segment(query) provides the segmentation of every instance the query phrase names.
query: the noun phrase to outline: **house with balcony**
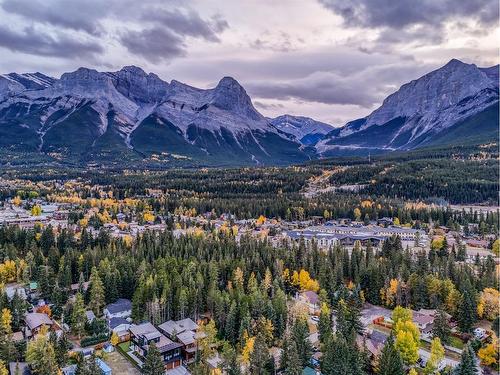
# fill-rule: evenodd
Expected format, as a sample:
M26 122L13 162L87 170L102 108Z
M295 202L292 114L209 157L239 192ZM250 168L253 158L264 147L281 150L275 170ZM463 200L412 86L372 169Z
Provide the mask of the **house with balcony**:
M130 348L133 352L136 355L143 360L147 355L150 345L154 342L164 362L165 370L171 370L182 365L182 344L175 342L168 338L157 329L149 321L138 325L132 324L129 329L131 342Z
M187 363L191 363L196 360L197 342L197 331L199 327L191 318L176 321L170 320L158 326L159 330L165 334L169 338L182 344L182 350L184 361Z

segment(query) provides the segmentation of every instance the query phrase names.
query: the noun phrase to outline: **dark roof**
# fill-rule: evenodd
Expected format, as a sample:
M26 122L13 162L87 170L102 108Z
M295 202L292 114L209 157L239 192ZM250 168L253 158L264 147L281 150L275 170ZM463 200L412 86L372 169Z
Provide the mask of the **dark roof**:
M111 314L114 314L126 311L131 311L132 307L132 304L130 300L126 299L118 299L117 301L113 303L106 306L106 310Z
M119 317L114 317L109 320L109 326L112 330L122 324L125 324L130 325L130 324L125 318Z

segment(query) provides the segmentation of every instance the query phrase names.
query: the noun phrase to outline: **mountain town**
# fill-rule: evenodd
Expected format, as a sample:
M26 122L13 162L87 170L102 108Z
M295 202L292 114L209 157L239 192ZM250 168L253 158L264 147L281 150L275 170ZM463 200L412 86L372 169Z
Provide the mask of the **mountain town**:
M0 343L0 375L492 375L500 372L500 151L499 66L500 5L498 0L438 0L414 2L398 0L312 0L290 1L238 0L0 0Z

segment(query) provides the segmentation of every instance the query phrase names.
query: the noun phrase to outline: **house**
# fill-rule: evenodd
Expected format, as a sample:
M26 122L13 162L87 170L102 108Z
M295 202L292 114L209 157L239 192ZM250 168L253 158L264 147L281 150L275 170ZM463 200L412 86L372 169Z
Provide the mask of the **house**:
M313 291L305 291L300 294L299 299L308 305L309 309L310 309L311 313L315 313L320 307L320 301L319 297L317 293Z
M130 349L140 356L142 357L146 357L150 345L154 342L161 355L166 370L170 370L182 365L182 344L174 342L168 338L155 328L149 321L138 325L132 324L129 329L131 340Z
M417 326L422 333L426 334L431 332L432 330L433 325L434 321L434 316L430 314L426 314L421 312L413 312L413 321Z
M19 374L20 375L30 375L32 374L28 364L25 362L10 362L9 365L9 371L11 375Z
M121 298L115 302L106 306L104 310L104 314L107 319L122 317L120 318L127 318L131 316L132 312L132 304L130 300Z
M112 375L112 371L110 367L103 361L99 358L98 359L97 357L96 362L99 367L101 371L101 375ZM73 364L62 368L62 371L63 375L76 375L77 368L77 364Z
M37 334L43 326L47 326L50 330L53 327L54 323L52 319L48 315L44 313L27 313L24 318L26 325L25 337L31 337Z
M89 286L89 281L81 283L75 283L70 285L70 290L72 295L74 295L80 291L80 289L84 292L86 292Z
M101 374L104 375L112 375L112 371L110 367L102 360L99 358L96 359L97 364L101 370Z
M78 365L74 364L65 367L61 369L63 374L64 375L74 375L76 374L77 366Z
M196 332L199 327L191 318L187 318L176 321L170 320L158 326L159 330L165 334L169 338L182 344L182 349L184 360L188 363L194 362L197 349Z
M24 287L18 284L12 284L14 285L9 285L5 286L5 292L9 301L13 301L12 300L16 294L23 300L27 300L27 296L26 291Z
M129 329L131 325L125 318L121 318L119 317L117 318L111 318L108 322L108 326L111 331L117 334L121 341L127 339L129 334Z

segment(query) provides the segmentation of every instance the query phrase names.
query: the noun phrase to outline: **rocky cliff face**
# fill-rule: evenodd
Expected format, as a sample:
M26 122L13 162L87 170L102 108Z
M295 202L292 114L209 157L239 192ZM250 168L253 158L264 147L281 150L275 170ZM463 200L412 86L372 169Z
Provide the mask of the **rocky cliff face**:
M271 124L281 131L290 135L305 145L314 145L328 133L334 129L333 126L307 117L299 116L294 116L286 114L286 115L279 116L270 120Z
M15 133L22 126L29 134L31 147L43 152L56 153L79 159L102 160L108 157L124 157L133 156L146 159L161 153L166 159L181 158L197 163L212 159L214 164L258 164L299 162L309 158L302 150L300 143L282 136L254 107L244 88L232 77L224 77L214 89L203 90L175 81L167 83L154 74L148 74L138 67L128 66L116 72L101 72L86 68L63 74L60 79L38 78L43 84L27 85L9 75L0 78L0 128L6 135L0 146L8 144L10 139L14 148L20 139Z
M466 64L458 60L454 59L444 66L402 86L398 91L386 98L381 106L365 118L348 123L342 128L334 132L318 144L318 148L322 153L326 154L333 149L343 148L384 150L409 149L432 143L434 137L452 126L485 110L492 105L498 102L498 66L484 69L479 68L473 64Z

